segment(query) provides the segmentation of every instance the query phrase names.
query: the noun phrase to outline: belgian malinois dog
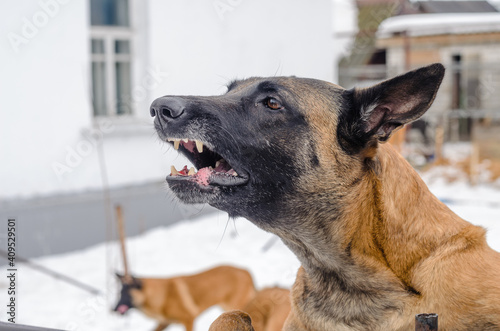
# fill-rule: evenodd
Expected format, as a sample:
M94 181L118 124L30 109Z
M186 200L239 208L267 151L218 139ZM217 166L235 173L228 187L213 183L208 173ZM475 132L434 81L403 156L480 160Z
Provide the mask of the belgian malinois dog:
M445 72L442 64L433 64L366 88L345 89L324 81L292 77L252 78L231 83L223 96L165 96L155 100L150 109L159 138L170 143L195 164L193 169L173 170L167 178L169 186L179 199L187 203L206 203L228 212L232 217L243 216L263 229L278 235L302 262L292 292L292 309L283 330L412 330L416 313L438 313L440 330L500 330L500 255L487 245L483 228L470 224L452 212L431 193L415 171L389 144L384 144L395 130L421 117L433 102Z
M218 305L225 310L243 309L256 293L251 275L245 270L229 266L220 266L194 275L165 278L146 278L126 277L117 274L122 285L120 298L114 310L124 315L131 308L136 308L159 323L155 331L163 330L173 323L179 323L184 325L187 331L193 330L193 324L196 317L211 306Z

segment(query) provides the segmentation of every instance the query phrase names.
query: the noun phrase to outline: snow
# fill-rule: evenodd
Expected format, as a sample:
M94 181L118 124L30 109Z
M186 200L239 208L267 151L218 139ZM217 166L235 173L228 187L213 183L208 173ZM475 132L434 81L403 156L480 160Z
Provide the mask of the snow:
M430 14L404 15L392 17L385 20L380 24L377 34L377 38L388 38L397 33L406 31L409 36L421 36L428 35L451 34L478 33L500 31L500 13L447 13L443 14Z
M229 264L249 269L258 288L277 285L287 287L293 283L299 263L295 257L280 241L276 241L267 252L262 249L274 236L259 229L244 219L229 220L225 213L220 212L194 221L185 221L169 227L156 228L139 236L127 239L127 248L131 272L138 276L163 277L193 273L221 264ZM112 273L121 270L120 248L116 242L91 247L81 251L35 259L35 263L79 280L104 292L103 296L96 296L36 271L25 265L20 265L18 271L18 323L71 330L152 330L156 323L133 308L124 317L110 311L116 303L118 284ZM475 224L488 228L488 240L493 249L500 250L500 189L484 184L472 188L464 180L448 184L435 174L426 173L422 176L429 184L431 190L457 214ZM215 306L202 314L196 321L195 330L207 330L209 325L222 311ZM0 302L7 302L7 284L4 278L0 283ZM181 325L173 325L169 330L183 330ZM6 314L1 314L0 319L6 321Z
M198 272L217 265L228 264L250 269L257 288L278 285L288 287L293 283L299 263L295 257L280 241L276 241L268 251L264 253L263 248L273 236L259 229L244 219L229 220L226 214L221 212L195 221L182 222L170 227L160 227L126 241L131 271L135 276L164 277ZM35 263L79 280L106 293L102 296L95 296L71 285L47 276L24 265L19 265L18 276L18 323L71 330L154 330L155 322L134 309L128 312L125 317L112 313L111 309L117 302L118 283L114 276L114 271L122 271L119 245L114 242L108 245L102 244L81 251L35 259ZM196 330L207 330L212 321L222 312L216 307L207 311L196 320ZM7 302L7 283L2 279L0 286L0 302ZM175 325L168 330L184 330L181 326ZM6 321L6 314L1 314L0 320Z

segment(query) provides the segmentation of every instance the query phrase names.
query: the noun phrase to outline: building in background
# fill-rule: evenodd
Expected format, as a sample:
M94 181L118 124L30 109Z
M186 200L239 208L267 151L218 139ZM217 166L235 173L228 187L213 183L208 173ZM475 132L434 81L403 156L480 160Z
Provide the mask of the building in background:
M453 142L477 140L484 132L488 132L490 141L500 129L496 126L500 117L500 100L497 92L500 88L500 36L500 14L495 6L486 1L421 1L411 2L404 0L359 0L358 30L350 52L339 63L339 80L341 85L348 87L370 85L387 78L421 66L436 62L444 63L447 71L439 92L433 105L421 120L408 127L414 129L406 136L407 141L421 144L417 149L430 161L435 155L436 129L438 129L438 146L443 140ZM474 134L474 125L480 125ZM494 153L500 158L500 151Z
M381 24L377 34L377 47L386 51L387 65L392 71L401 72L406 68L413 68L435 62L441 62L447 67L447 73L432 107L426 115L426 119L444 126L450 141L471 140L472 124L475 119L489 122L500 119L500 96L498 92L500 85L500 19L500 12L489 13L431 14L399 16L389 18Z
M168 94L217 94L225 92L225 84L232 79L252 76L297 75L332 81L335 76L332 30L332 4L330 0L308 2L283 0L273 1L234 1L94 0L78 1L56 0L26 0L0 4L0 56L2 64L0 126L0 149L2 156L0 176L0 218L17 217L20 224L20 254L37 255L79 248L105 239L106 210L116 203L122 203L126 219L130 219L129 234L137 233L140 229L196 215L201 208L185 210L169 196L163 182L172 164L179 168L186 162L156 138L149 113L149 104L157 97Z
M368 85L399 73L406 69L411 69L409 64L402 68L393 68L387 63L386 54L386 49L376 43L378 28L383 21L391 17L406 16L400 20L404 20L408 15L437 14L495 13L499 11L487 1L478 0L474 1L449 0L425 1L391 0L357 0L358 14L358 29L348 54L339 61L339 85L349 88L355 85ZM420 21L425 25L425 18Z

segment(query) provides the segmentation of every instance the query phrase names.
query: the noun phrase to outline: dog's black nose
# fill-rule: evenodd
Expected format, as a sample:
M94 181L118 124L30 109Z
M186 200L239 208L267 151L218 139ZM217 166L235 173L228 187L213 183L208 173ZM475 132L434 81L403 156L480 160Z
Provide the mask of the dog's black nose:
M150 113L152 117L158 116L165 120L174 119L181 116L184 112L186 104L185 100L181 98L177 97L160 97L153 102L150 109Z

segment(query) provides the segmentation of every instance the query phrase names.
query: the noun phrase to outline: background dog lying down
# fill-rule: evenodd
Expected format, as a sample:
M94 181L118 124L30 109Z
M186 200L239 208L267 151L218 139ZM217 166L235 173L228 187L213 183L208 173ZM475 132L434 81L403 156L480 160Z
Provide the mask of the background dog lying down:
M290 312L291 307L289 290L277 287L265 288L257 292L256 296L249 302L243 310L235 310L222 315L212 323L209 331L227 331L231 330L248 331L281 331Z
M257 292L256 295L242 310L250 316L252 325L255 331L281 331L291 309L290 295L290 291L287 289L276 287L269 288L265 288Z

